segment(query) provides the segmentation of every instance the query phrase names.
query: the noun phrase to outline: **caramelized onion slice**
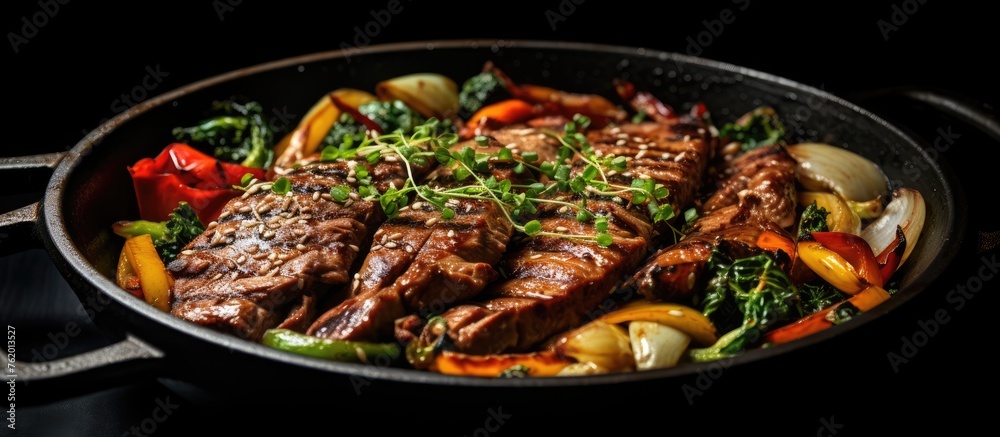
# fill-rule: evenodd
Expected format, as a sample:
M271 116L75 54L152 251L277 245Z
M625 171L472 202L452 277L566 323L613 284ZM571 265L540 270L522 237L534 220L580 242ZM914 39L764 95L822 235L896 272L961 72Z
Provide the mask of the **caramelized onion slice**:
M655 322L639 321L629 323L629 334L636 363L636 370L648 370L675 366L691 342L691 337L680 330Z
M860 236L868 242L874 253L879 254L896 240L896 226L902 227L906 241L906 247L900 265L904 263L916 245L925 222L926 210L924 199L919 191L909 188L899 188L893 191L891 200L879 217L862 229Z
M399 100L425 117L434 117L442 120L453 117L458 113L459 107L458 86L453 80L443 75L430 73L414 73L379 82L376 87L376 92L380 100L384 101Z
M592 363L611 372L631 371L635 369L635 363L628 333L620 326L599 320L595 320L558 337L550 342L549 348L563 355L573 358L582 363Z
M835 193L847 200L858 201L868 201L886 193L888 189L887 177L875 163L855 153L843 148L827 144L817 143L802 143L788 146L787 150L797 162L796 175L799 183L809 191L827 191Z

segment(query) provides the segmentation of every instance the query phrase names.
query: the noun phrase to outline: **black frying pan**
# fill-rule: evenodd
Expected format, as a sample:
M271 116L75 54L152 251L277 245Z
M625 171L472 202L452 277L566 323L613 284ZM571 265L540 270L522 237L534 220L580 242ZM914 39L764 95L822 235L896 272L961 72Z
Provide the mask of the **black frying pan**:
M398 394L401 388L419 390L429 396L455 393L490 393L494 397L534 388L533 400L544 401L548 393L566 394L592 389L616 391L678 383L710 370L713 364L691 365L654 371L573 378L487 379L448 376L385 366L330 362L289 354L188 323L156 309L119 288L112 279L122 240L111 233L111 222L139 216L126 166L145 156L153 156L171 141L170 128L202 119L213 100L239 94L257 100L267 108L284 108L301 115L324 93L343 86L372 90L379 80L419 71L439 72L460 81L478 72L485 61L493 61L519 82L549 85L571 91L600 93L614 99L611 79L623 76L678 108L695 101L705 101L717 122L729 121L761 104L772 105L784 119L793 141L820 141L839 145L867 157L882 166L894 185L917 188L930 206L924 230L915 252L902 270L902 290L887 302L855 320L792 343L746 353L726 363L726 368L765 362L794 363L795 351L856 329L904 304L941 274L955 254L964 235L964 198L951 175L914 140L872 113L828 93L775 76L727 64L681 55L627 47L509 40L502 48L489 41L442 41L373 46L349 53L332 51L267 63L200 81L143 102L97 128L66 153L15 159L0 158L0 170L55 169L41 202L0 216L0 231L10 236L2 249L10 249L19 243L44 245L58 268L93 314L95 321L122 341L96 351L49 363L21 363L19 383L31 388L21 393L57 393L61 396L108 386L138 375L154 375L182 390L232 394L253 393L247 381L280 375L280 382L267 388L290 396L321 387L323 392L349 395L379 391Z

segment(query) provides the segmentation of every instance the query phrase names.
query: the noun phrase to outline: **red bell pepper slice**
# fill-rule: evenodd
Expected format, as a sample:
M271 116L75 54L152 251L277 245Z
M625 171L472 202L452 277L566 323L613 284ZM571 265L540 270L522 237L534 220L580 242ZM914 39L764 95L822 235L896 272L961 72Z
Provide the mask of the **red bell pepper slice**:
M906 238L901 226L897 225L896 233L897 237L895 241L887 247L879 254L875 258L880 270L881 275L884 282L888 282L889 278L892 276L899 266L906 249Z
M810 232L811 236L819 243L847 260L856 271L860 277L872 284L880 287L884 285L883 277L880 271L879 266L869 244L861 237L853 234L842 232Z
M222 162L185 144L175 143L168 146L155 158L143 158L127 169L131 174L142 220L166 221L179 202L184 201L190 204L204 224L216 220L227 200L242 194L239 190L233 189L232 185L239 185L243 176L248 173L259 179L264 179L265 173L263 169L251 168L236 164Z
M333 92L331 92L328 96L336 107L341 111L350 114L354 120L366 127L366 129L381 134L383 130L381 126L376 122L360 112L357 108L347 103Z

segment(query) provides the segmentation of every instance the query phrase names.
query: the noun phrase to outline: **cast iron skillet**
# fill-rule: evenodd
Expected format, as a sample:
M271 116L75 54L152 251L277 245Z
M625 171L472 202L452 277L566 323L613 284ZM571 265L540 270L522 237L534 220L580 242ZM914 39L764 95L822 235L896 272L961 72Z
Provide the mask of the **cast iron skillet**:
M688 365L664 370L574 378L488 379L457 377L384 366L328 362L278 351L195 325L158 310L120 289L112 279L122 240L110 232L113 221L139 217L126 167L141 158L155 155L171 141L170 129L202 119L213 100L239 94L300 116L323 94L342 86L371 90L379 80L420 71L438 72L460 81L478 72L486 60L494 61L518 82L548 85L569 91L601 93L615 101L611 79L623 76L678 108L695 101L704 101L719 124L763 104L773 106L789 126L792 140L829 142L856 152L880 164L894 185L919 189L930 206L921 240L902 272L902 290L885 303L853 321L786 345L744 353L726 366L773 358L854 330L904 304L941 274L954 256L964 232L963 197L952 175L900 130L858 106L820 90L768 74L705 59L636 48L556 42L520 41L439 41L374 46L350 52L333 51L270 62L203 80L145 101L98 127L66 153L0 160L0 169L54 168L42 201L0 216L0 230L14 237L32 236L43 245L79 297L92 310L95 322L123 340L106 348L49 363L22 363L19 381L39 394L49 387L61 394L97 389L139 375L152 375L187 386L205 388L214 393L239 393L248 379L280 374L282 387L322 387L328 393L355 393L379 380L388 386L488 389L560 388L649 384L703 371L707 365ZM274 123L297 123L297 118Z

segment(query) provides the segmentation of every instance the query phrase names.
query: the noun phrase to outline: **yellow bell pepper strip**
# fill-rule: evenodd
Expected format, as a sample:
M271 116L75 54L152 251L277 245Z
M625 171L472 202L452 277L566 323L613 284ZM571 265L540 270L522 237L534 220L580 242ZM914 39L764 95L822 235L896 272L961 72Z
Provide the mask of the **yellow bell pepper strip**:
M342 113L334 104L329 96L336 96L342 102L354 108L366 103L376 101L376 96L362 90L347 88L340 88L322 97L304 116L296 128L275 145L275 166L281 168L288 168L305 157L319 151L324 140Z
M833 312L842 306L849 303L862 312L866 312L888 299L890 295L881 287L872 285L851 297L847 301L838 303L803 318L795 322L769 332L764 337L765 343L778 344L785 343L817 333L829 328L835 324L831 317Z
M400 347L394 343L374 343L326 339L299 333L288 329L268 329L262 339L262 344L277 349L301 355L342 362L370 362L379 363L383 361L390 362L398 357L401 352Z
M879 254L875 258L878 265L884 283L887 283L888 281L900 265L907 246L905 234L901 227L897 224L896 240L888 246Z
M491 378L500 376L507 370L517 366L525 371L528 376L554 376L565 367L576 362L553 351L544 351L531 353L515 354L472 355L451 351L443 351L434 357L429 370L448 375L474 376Z
M639 302L627 305L623 308L604 315L597 319L609 323L616 324L633 321L647 321L660 323L671 327L690 335L696 343L704 345L714 344L718 339L717 330L713 323L699 311L684 305L665 303Z
M839 232L811 232L810 235L818 242L842 257L852 266L859 276L869 283L881 287L884 283L879 267L871 248L867 241L855 234Z
M128 262L139 279L139 283L146 302L163 311L169 311L173 284L173 279L160 258L149 234L144 234L126 240L124 250Z
M138 276L133 269L129 260L126 251L123 246L119 259L116 271L116 283L122 288L139 298L144 298Z
M872 285L883 286L882 275L875 260L875 256L871 254L871 248L867 246L867 254L864 250L866 246L860 246L850 243L837 242L836 240L851 240L847 235L853 234L827 235L814 232L834 247L830 248L816 240L808 239L800 240L796 246L798 253L798 259L817 275L839 290L852 295L858 293ZM850 257L857 265L851 263L844 255Z

